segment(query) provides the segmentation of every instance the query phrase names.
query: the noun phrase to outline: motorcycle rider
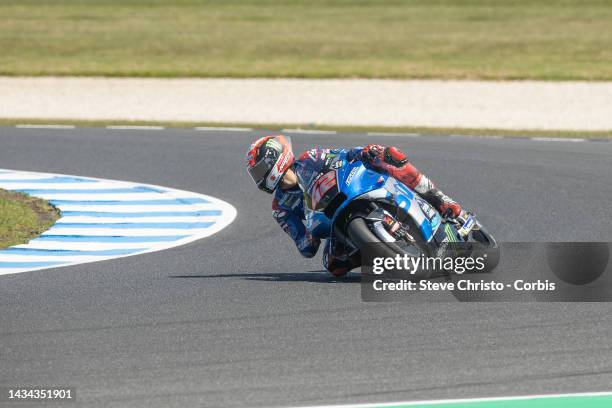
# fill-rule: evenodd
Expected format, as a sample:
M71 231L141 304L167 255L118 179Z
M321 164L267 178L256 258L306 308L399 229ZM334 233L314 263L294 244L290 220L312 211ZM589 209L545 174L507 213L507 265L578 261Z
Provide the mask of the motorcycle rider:
M325 160L326 155L333 155L345 151L348 155L348 160L360 160L383 172L386 172L412 189L437 209L442 214L449 217L457 217L462 211L461 206L436 187L433 182L409 162L407 156L395 146L388 147L376 144L348 149L329 149L315 148L303 153L295 161L289 140L282 135L261 137L250 146L246 156L247 170L260 190L274 195L272 206L274 218L285 232L292 238L302 256L309 258L315 255L320 245L320 240L312 236L306 229L304 223L304 192L319 174L314 164L319 160ZM341 244L329 239L326 242L323 257L323 265L333 276L342 276L358 265L350 259L347 252Z

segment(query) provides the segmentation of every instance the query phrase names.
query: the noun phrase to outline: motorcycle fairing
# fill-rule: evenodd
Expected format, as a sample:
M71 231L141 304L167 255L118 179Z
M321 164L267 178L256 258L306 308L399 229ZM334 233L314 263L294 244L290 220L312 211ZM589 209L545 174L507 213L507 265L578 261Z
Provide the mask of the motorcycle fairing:
M356 200L381 200L396 204L398 208L407 213L419 227L422 236L425 241L429 242L441 224L441 218L437 211L428 203L406 186L387 174L381 173L367 167L360 161L346 162L346 152L342 151L327 167L327 170L317 177L305 193L305 211L306 227L312 235L321 238L329 238L338 214L352 202ZM346 198L335 211L331 218L324 213L325 207L340 193L344 194ZM312 194L316 199L313 203ZM341 159L343 164L337 164Z

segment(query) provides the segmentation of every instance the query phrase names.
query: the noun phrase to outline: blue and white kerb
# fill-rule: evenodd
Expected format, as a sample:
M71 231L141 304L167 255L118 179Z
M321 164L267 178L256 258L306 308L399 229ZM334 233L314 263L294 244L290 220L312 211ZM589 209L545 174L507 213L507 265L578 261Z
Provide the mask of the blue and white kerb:
M0 275L97 261L151 252L178 246L214 234L230 224L236 216L236 209L226 202L201 194L152 185L65 175L6 170L0 170L0 187L6 190L17 191L48 200L61 211L61 218L48 230L39 237L25 244L0 250Z

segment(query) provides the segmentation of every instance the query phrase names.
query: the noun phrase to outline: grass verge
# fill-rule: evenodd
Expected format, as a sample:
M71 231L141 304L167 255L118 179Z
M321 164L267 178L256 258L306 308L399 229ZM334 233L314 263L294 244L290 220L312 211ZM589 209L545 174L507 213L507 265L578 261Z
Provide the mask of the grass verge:
M177 128L175 129L202 127L251 128L257 130L273 132L280 132L284 129L327 130L352 133L366 133L370 132L393 133L417 133L428 136L462 135L484 137L544 137L567 138L612 139L612 130L606 131L573 131L551 130L517 130L495 129L465 128L406 127L322 125L303 123L245 123L157 121L97 120L45 119L0 119L0 126L33 125L63 125L90 128L102 128L106 126L116 126L120 125L133 126L160 126L166 128Z
M46 201L38 198L32 197L22 193L11 192L0 189L0 248L5 248L14 245L25 243L38 236L49 228L59 217L59 211Z
M581 80L612 80L612 2L608 0L516 0L512 1L470 0L175 0L2 0L0 6L0 75L73 75L189 77L412 78Z

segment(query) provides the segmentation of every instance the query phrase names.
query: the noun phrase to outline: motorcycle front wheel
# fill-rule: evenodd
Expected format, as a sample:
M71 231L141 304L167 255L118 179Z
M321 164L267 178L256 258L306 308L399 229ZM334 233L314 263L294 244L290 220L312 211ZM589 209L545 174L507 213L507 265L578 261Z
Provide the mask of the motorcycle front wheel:
M347 225L347 236L351 241L359 250L363 259L386 258L394 258L398 255L402 256L417 257L426 256L428 252L426 246L419 238L415 236L415 242L399 241L385 241L376 235L374 223L371 221L360 217L356 217ZM386 273L388 277L402 279L409 279L414 280L427 279L431 277L431 271L424 269L420 269L410 273L393 270ZM372 273L368 268L362 268L362 273Z

